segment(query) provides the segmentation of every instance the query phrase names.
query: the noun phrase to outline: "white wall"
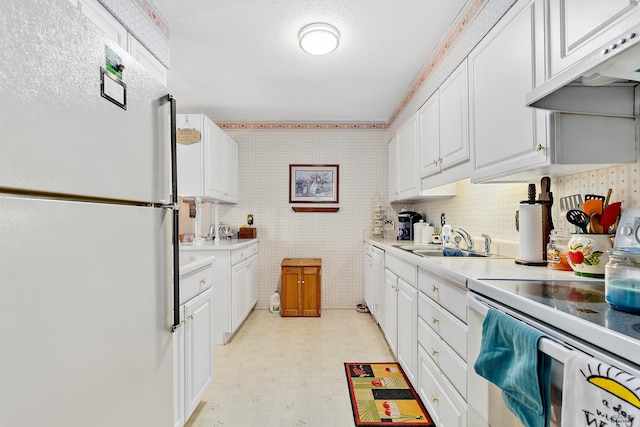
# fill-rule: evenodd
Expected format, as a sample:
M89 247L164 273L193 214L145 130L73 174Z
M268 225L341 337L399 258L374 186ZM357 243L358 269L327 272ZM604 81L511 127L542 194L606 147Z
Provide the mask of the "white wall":
M387 156L385 130L228 130L229 134L239 143L239 203L235 205L220 205L219 211L223 222L237 227L245 223L247 214L252 213L260 240L259 277L259 307L267 307L269 297L280 284L280 263L284 257L319 257L323 259L322 276L322 307L354 307L363 300L363 230L371 228L373 219L372 200L376 193L387 194ZM294 213L289 203L289 164L339 164L339 213Z

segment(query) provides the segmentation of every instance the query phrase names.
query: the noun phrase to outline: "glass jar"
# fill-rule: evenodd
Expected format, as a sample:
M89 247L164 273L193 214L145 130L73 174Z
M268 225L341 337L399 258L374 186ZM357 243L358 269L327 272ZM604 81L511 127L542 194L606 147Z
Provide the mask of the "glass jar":
M567 248L571 235L569 231L559 230L551 230L549 237L549 241L547 245L547 266L552 269L572 271L572 269L567 260Z
M622 311L640 314L640 253L615 249L608 250L609 256L609 260L605 269L605 299L611 308Z

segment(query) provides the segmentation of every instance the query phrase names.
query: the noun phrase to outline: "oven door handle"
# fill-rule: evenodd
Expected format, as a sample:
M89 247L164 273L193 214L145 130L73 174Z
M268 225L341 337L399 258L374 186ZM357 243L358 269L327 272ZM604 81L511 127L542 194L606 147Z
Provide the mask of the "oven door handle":
M548 355L559 362L564 363L567 356L571 350L558 342L549 337L542 337L538 342L538 350ZM495 309L509 315L519 321L522 321L503 308L492 305L490 302L480 298L476 295L469 292L467 295L467 304L469 308L475 311L484 318L491 308Z

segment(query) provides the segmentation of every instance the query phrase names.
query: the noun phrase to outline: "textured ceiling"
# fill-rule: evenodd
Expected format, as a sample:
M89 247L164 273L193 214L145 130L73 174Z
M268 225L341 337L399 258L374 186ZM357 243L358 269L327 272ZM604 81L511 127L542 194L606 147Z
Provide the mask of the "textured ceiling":
M261 121L306 122L386 122L403 100L414 80L465 4L466 0L301 0L195 0L191 1L155 0L170 21L171 31L171 68L169 72L169 89L176 96L180 112L203 112L216 121L256 122ZM327 22L337 27L341 34L340 47L329 55L314 57L299 50L297 37L300 27L313 22Z

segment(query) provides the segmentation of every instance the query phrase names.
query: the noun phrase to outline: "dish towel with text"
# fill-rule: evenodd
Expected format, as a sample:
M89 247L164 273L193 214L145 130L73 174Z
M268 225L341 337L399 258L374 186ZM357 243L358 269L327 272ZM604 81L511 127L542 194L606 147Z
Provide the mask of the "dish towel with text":
M640 379L578 351L571 351L565 361L564 371L563 390L572 392L563 392L562 413L562 427L602 426L619 427L628 427L640 425Z
M544 335L540 332L498 310L489 309L483 323L482 338L480 352L474 366L476 373L501 388L504 402L508 409L518 417L525 427L545 427L549 425L550 413L550 376L551 358L545 354L538 351L538 342Z

